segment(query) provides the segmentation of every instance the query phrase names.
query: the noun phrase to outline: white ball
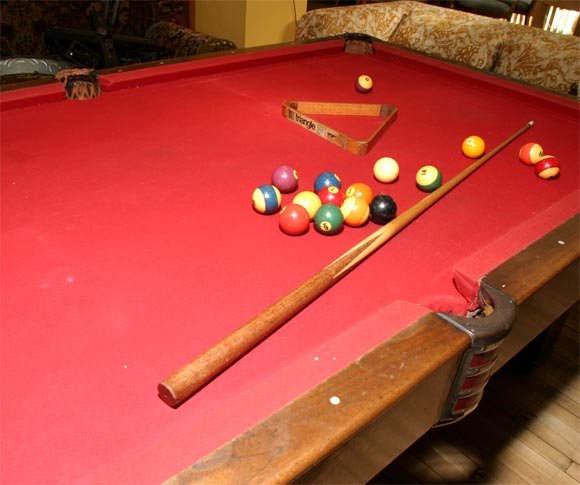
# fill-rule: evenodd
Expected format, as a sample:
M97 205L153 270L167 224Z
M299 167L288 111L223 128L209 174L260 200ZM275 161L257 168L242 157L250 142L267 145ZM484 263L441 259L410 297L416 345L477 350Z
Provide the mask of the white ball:
M399 166L397 162L393 158L389 157L384 157L377 160L374 165L373 170L374 177L379 181L383 183L391 183L397 180L399 173Z

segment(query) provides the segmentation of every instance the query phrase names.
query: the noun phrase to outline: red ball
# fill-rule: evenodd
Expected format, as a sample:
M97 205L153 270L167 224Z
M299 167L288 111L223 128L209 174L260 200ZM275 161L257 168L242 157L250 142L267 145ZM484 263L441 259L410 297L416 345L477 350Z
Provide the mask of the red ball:
M319 199L320 197L321 204L332 204L336 205L340 207L343 202L345 198L344 192L341 188L334 186L328 186L321 189L318 193Z
M520 149L519 154L519 158L521 162L527 165L533 165L544 155L543 148L539 144L535 143L525 143Z
M547 180L554 179L558 177L560 173L560 166L559 162L555 157L550 155L547 155L542 157L535 163L534 168L536 175L541 178Z
M279 214L279 225L282 231L290 235L299 235L304 233L309 229L310 216L306 208L301 205L293 203L290 203L282 208Z

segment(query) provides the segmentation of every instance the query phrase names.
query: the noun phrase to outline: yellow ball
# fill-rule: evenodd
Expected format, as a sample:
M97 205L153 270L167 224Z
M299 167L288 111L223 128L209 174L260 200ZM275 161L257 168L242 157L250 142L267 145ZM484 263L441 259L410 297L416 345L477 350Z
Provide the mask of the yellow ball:
M373 167L373 173L376 179L381 182L386 183L391 183L397 180L399 173L399 166L397 162L393 158L387 157L383 157L376 161Z
M299 193L294 197L292 202L300 205L304 207L307 211L309 215L312 221L317 210L322 206L321 201L319 197L316 193L309 191L304 191Z
M476 159L482 156L485 152L485 148L486 148L484 140L481 137L473 135L468 137L463 141L462 146L462 151L465 156Z

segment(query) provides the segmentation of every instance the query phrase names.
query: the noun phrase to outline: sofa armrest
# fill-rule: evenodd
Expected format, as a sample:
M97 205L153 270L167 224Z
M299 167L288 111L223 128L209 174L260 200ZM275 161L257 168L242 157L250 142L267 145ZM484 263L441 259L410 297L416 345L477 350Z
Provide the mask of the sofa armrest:
M350 33L366 34L379 39L387 41L400 22L402 18L412 10L415 2L403 0L395 2L324 8L309 11L299 19L295 36L297 40L305 40L329 37Z
M484 70L491 70L497 62L504 44L508 37L507 28L508 22L438 6L415 2L415 6L410 14L405 16L399 24L389 39L392 43L432 56Z
M146 37L168 50L171 51L174 57L192 56L192 55L236 49L236 45L232 42L228 40L213 37L209 35L193 31L189 29L167 21L159 21L151 26L146 33Z
M572 35L564 35L539 29L513 24L507 24L510 34L508 39L505 43L502 54L493 70L498 74L524 82L531 85L569 95L578 96L578 85L580 81L580 38Z

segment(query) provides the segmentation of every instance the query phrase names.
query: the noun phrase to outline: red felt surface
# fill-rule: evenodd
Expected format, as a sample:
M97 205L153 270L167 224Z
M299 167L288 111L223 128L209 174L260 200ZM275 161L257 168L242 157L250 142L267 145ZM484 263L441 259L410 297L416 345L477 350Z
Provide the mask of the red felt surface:
M201 61L103 78L104 94L96 100L72 103L38 96L38 90L2 94L2 326L1 330L2 476L3 483L155 483L171 476L341 368L431 309L464 313L472 296L457 292L453 274L462 274L461 286L472 292L481 276L578 210L578 105L510 83L387 48L370 57L344 54L336 41L321 47L292 47L280 51ZM276 165L292 164L300 173L300 190L310 190L319 171L336 171L346 185L356 181L368 182L376 192L390 193L403 211L425 195L414 187L414 174L421 165L436 164L447 179L470 163L460 152L461 141L470 134L480 134L493 148L531 119L536 125L344 279L177 410L168 408L155 394L158 382L309 277L377 228L372 224L328 238L311 230L302 237L288 237L278 230L276 216L260 216L251 209L252 188L268 181ZM384 103L398 106L399 118L366 156L354 156L282 118L280 105L286 100ZM544 182L516 159L520 144L535 140L562 162L562 177ZM398 159L402 172L396 184L382 185L372 179L372 163L382 155ZM374 77L374 90L365 96L354 91L354 79L363 72ZM355 119L341 126L359 130Z

